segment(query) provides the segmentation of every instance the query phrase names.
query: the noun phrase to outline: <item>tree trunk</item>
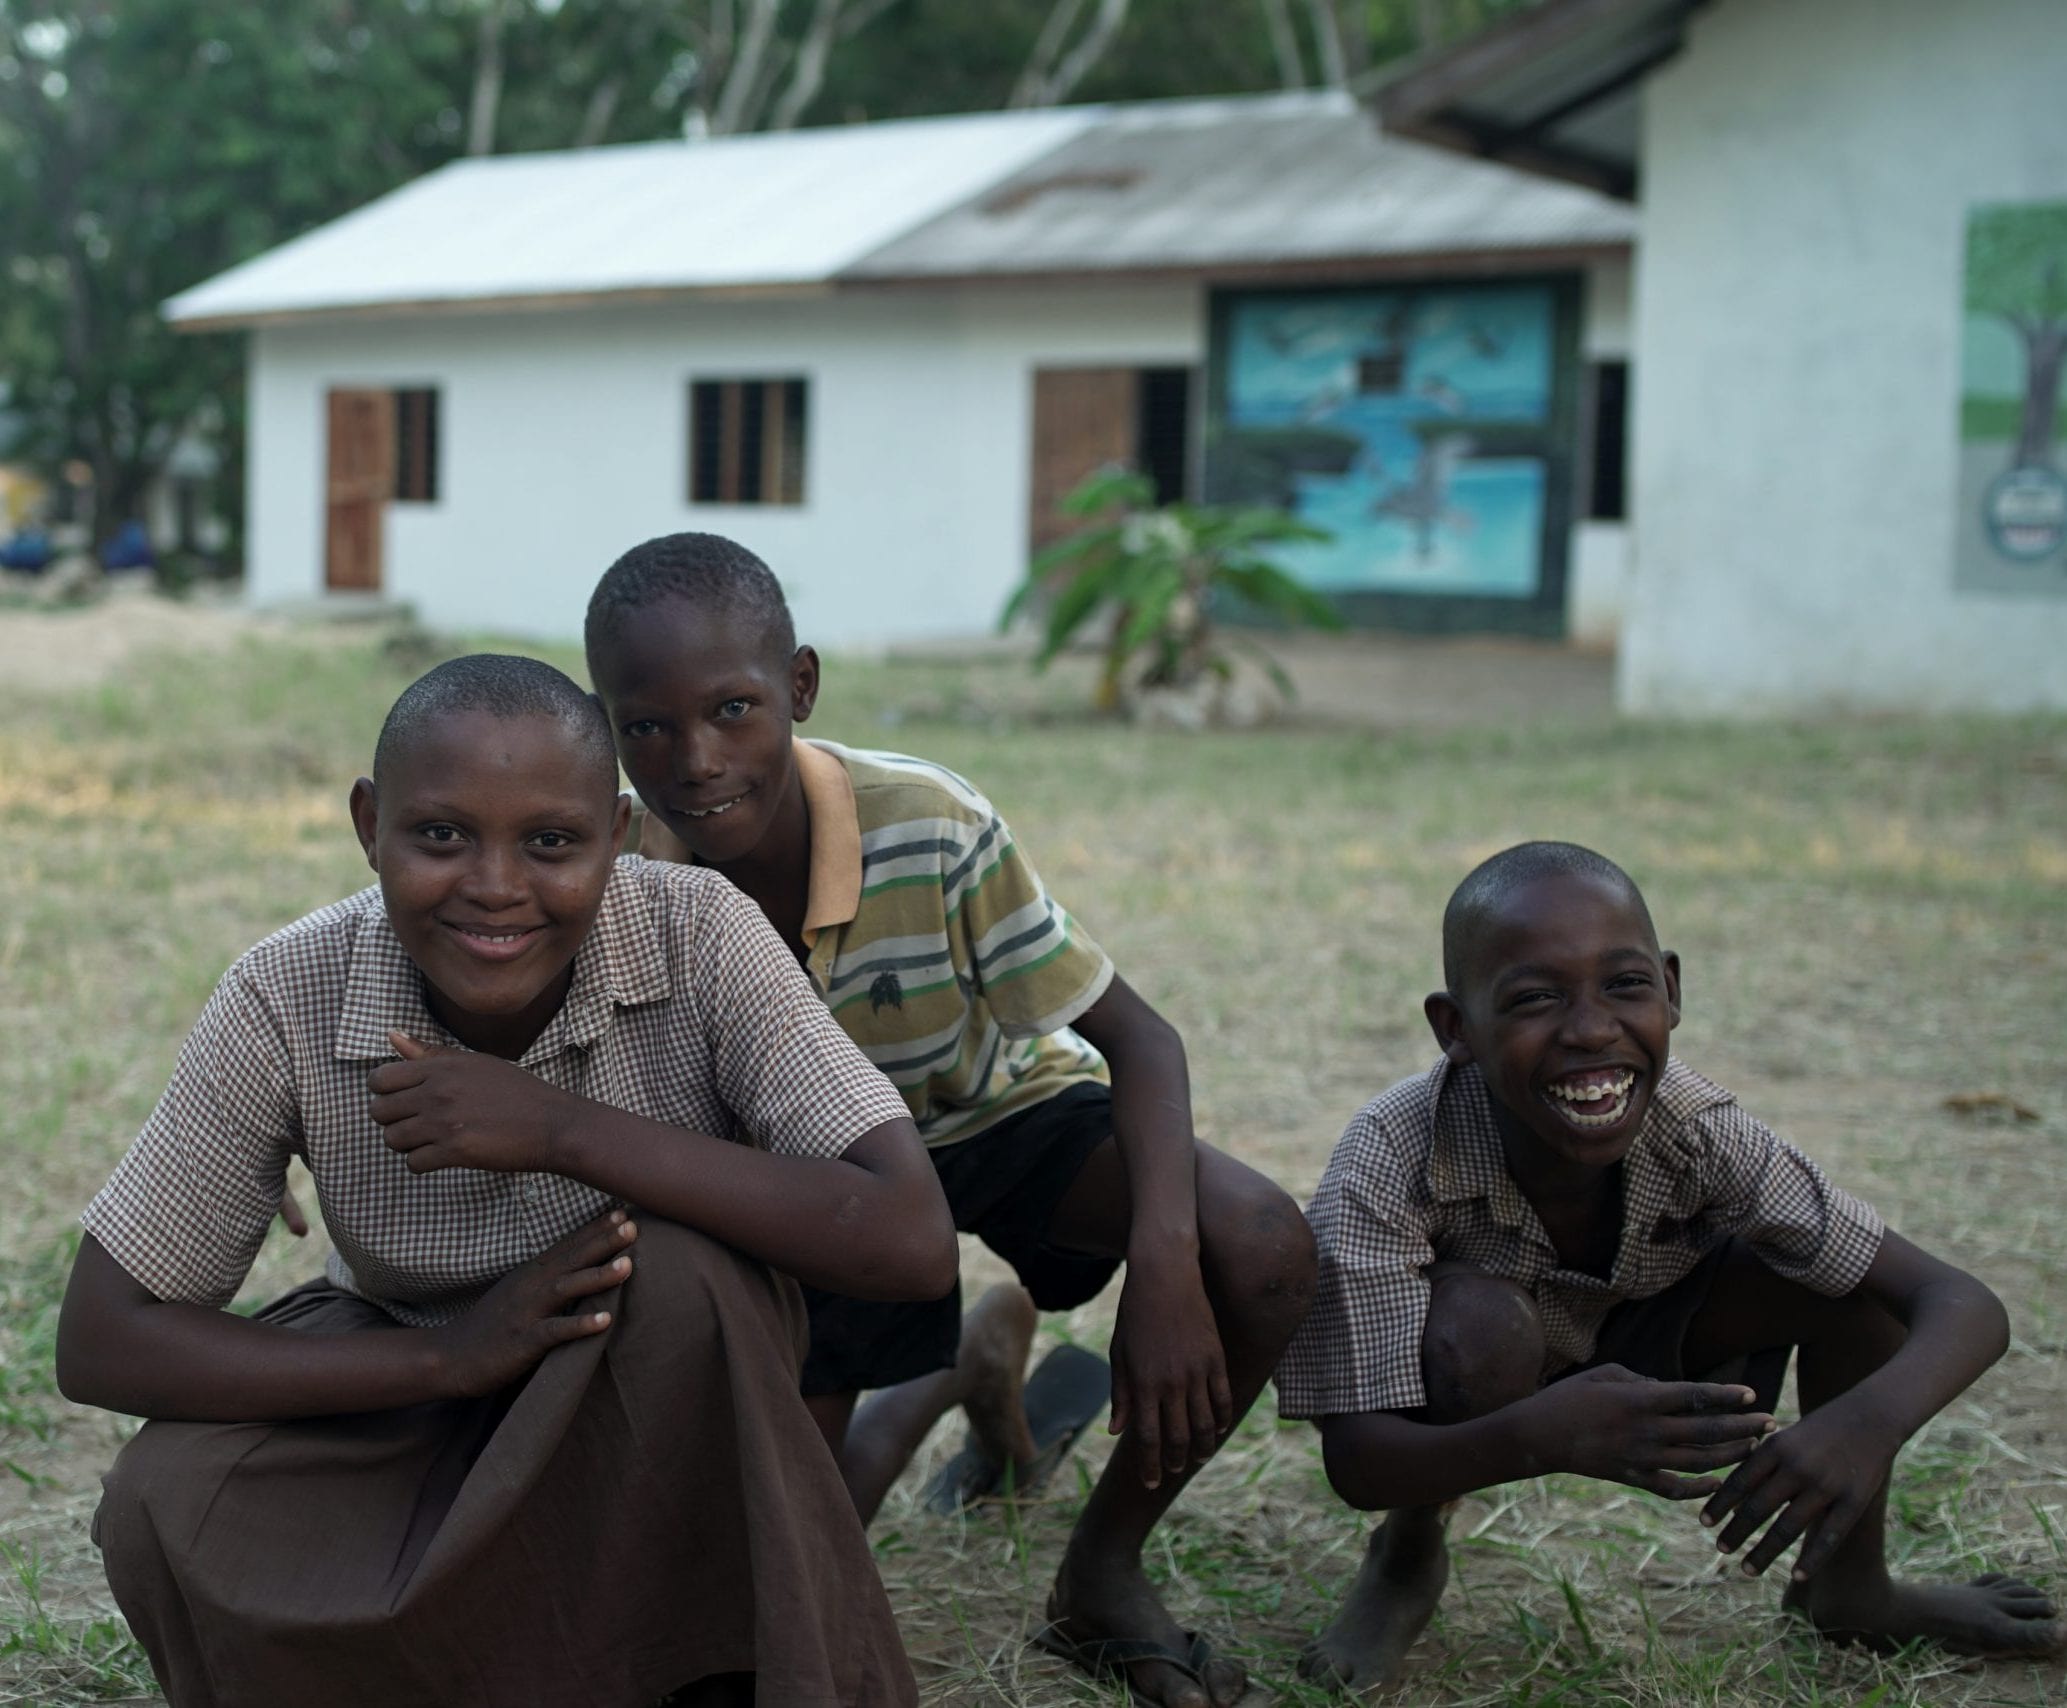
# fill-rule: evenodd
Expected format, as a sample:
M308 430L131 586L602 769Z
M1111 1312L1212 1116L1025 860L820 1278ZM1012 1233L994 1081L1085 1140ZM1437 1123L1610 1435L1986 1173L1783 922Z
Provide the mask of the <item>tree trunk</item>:
M739 36L739 48L709 119L712 135L735 135L753 129L767 91L766 70L780 9L780 0L754 0Z
M469 114L467 153L470 157L493 154L504 72L503 33L506 17L506 0L487 0L480 17L475 74Z
M2030 327L2025 334L2027 376L2016 455L2017 467L2051 467L2052 448L2058 421L2063 364L2067 364L2067 322L2054 322Z
M1337 89L1347 87L1349 71L1339 19L1329 0L1306 0L1324 86Z
M1281 87L1288 90L1302 89L1307 86L1303 59L1286 0L1261 0Z
M600 144L606 136L623 89L623 78L617 74L605 78L592 92L574 142L575 148L588 148Z
M792 129L821 89L841 10L842 0L817 0L812 20L798 52L788 81L770 119L769 129L781 131Z

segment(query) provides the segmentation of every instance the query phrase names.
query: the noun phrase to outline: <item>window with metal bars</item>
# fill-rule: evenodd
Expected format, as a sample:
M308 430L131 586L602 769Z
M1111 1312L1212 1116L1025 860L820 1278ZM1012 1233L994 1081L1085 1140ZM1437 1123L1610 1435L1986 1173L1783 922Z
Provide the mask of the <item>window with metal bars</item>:
M698 504L797 505L804 503L808 394L803 378L771 379L698 379L689 386L689 499Z
M395 463L392 498L406 502L435 502L438 497L439 421L439 391L434 388L398 389L393 392L395 424L393 440Z

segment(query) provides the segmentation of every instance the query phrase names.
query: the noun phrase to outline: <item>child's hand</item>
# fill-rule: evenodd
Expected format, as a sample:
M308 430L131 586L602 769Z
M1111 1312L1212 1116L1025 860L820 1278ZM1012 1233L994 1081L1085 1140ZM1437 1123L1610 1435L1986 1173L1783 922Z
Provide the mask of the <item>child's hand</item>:
M540 1255L507 1274L463 1317L439 1330L442 1388L454 1399L491 1394L522 1376L559 1344L604 1331L612 1320L608 1311L569 1311L577 1302L620 1285L631 1273L629 1250L638 1230L625 1212L617 1209L590 1221Z
M378 1066L368 1076L373 1119L385 1128L385 1143L405 1156L414 1174L456 1166L508 1172L549 1172L564 1094L517 1065L494 1056L425 1045L400 1032L388 1034L403 1060Z
M1747 1575L1758 1576L1800 1537L1807 1536L1793 1572L1793 1581L1804 1582L1825 1564L1866 1509L1887 1476L1900 1443L1873 1419L1847 1415L1836 1401L1779 1432L1730 1476L1700 1514L1703 1525L1715 1526L1728 1518L1717 1539L1720 1552L1732 1554L1771 1519L1770 1527L1745 1557L1741 1568Z
M1710 1495L1726 1487L1720 1477L1704 1475L1749 1459L1758 1443L1776 1427L1770 1415L1748 1409L1757 1399L1752 1389L1735 1385L1650 1380L1617 1365L1606 1365L1551 1384L1529 1400L1546 1468L1566 1470L1681 1500Z
M1182 1276L1152 1276L1144 1266L1129 1262L1111 1343L1112 1397L1109 1431L1115 1435L1132 1428L1138 1471L1144 1487L1156 1488L1166 1475L1180 1475L1201 1465L1217 1450L1237 1420L1217 1323L1194 1265L1187 1286Z

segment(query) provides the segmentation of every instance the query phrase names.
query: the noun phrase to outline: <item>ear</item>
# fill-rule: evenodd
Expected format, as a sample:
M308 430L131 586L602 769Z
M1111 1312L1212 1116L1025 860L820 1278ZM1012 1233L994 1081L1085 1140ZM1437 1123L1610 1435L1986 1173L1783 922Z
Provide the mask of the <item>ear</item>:
M616 800L611 832L611 860L615 860L623 851L629 828L632 804L630 795L620 793Z
M1667 950L1662 953L1666 994L1669 1006L1670 1026L1676 1029L1682 1017L1681 988L1681 962L1677 952Z
M1473 1062L1473 1052L1465 1039L1463 1008L1448 991L1437 991L1429 994L1424 1000L1424 1012L1440 1048L1452 1065L1461 1067Z
M353 784L348 797L348 808L355 831L370 868L377 873L379 869L376 849L378 832L378 812L374 784L370 778L361 776Z
M811 646L799 646L791 660L790 679L792 694L792 719L796 722L806 721L811 714L820 685L820 660Z

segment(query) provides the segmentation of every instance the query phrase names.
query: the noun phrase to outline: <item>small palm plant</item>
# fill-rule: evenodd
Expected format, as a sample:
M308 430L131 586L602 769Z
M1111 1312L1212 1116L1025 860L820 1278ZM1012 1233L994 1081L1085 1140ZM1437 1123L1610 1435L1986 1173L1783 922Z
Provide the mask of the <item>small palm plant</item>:
M999 619L1005 628L1038 597L1048 595L1034 668L1044 669L1087 622L1106 610L1112 614L1095 701L1100 711L1118 711L1130 692L1191 689L1208 676L1228 680L1235 666L1212 622L1215 604L1230 596L1258 612L1290 622L1331 629L1343 626L1333 606L1270 562L1261 548L1285 542L1325 540L1331 536L1279 509L1174 503L1157 507L1149 478L1128 469L1106 469L1088 476L1057 506L1063 514L1085 518L1087 526L1039 552ZM1284 670L1252 643L1246 643L1288 699L1293 691Z

